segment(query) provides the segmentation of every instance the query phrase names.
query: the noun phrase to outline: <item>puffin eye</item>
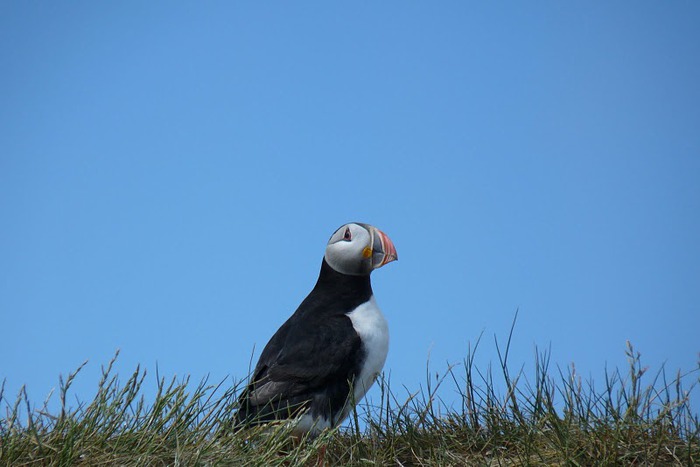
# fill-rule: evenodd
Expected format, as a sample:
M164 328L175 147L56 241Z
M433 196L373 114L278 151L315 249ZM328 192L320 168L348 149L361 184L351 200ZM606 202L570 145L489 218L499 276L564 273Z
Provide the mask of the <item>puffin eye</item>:
M352 239L352 235L350 230L349 227L347 227L344 234L343 240L348 241L349 241Z

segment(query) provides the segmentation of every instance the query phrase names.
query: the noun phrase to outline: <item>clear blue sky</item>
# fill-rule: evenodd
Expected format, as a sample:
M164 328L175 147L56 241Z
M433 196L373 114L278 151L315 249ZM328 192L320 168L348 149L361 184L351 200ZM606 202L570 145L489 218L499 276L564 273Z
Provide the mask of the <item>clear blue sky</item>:
M551 347L554 362L599 378L604 368L624 365L625 340L632 340L653 372L665 362L670 372L697 368L700 333L700 4L696 2L364 2L13 2L0 4L0 374L10 399L24 383L38 405L59 379L87 359L91 361L73 387L83 401L93 396L101 366L120 348L119 372L125 380L139 363L153 375L157 363L161 374L243 378L255 346L255 355L314 285L327 239L340 224L355 220L375 224L393 239L401 260L374 273L374 292L390 323L391 343L387 367L396 386L416 389L424 380L427 359L437 372L462 359L483 330L478 365L497 361L492 335L505 339L515 311L521 309L511 352L512 367L532 366L534 346Z

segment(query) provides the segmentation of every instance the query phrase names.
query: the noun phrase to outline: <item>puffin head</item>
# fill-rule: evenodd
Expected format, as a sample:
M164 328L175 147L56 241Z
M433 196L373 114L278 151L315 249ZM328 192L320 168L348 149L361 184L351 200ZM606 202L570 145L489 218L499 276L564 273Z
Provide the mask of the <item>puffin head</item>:
M359 223L350 223L342 226L332 235L327 245L325 253L325 260L331 268L340 273L348 275L368 275L374 270L390 262L398 259L396 250L392 242L387 235L375 227L367 224Z

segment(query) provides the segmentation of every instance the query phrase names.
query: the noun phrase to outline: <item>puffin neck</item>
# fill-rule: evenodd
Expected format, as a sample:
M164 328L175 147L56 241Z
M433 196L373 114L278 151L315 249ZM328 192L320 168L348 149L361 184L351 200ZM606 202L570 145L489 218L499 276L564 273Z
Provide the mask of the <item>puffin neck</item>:
M323 258L322 265L318 280L314 288L315 289L323 288L329 290L334 290L341 294L350 293L360 295L366 295L368 299L373 294L371 286L370 275L349 275L340 273L336 271Z

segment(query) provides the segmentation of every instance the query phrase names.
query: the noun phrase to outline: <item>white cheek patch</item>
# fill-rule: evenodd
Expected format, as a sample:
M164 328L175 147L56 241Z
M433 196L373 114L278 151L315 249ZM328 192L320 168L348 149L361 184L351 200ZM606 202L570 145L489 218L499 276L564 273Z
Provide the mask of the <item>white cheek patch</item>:
M334 240L336 235L333 236L330 243L326 247L325 257L326 261L334 270L343 274L354 275L360 275L369 273L364 263L368 261L363 255L363 250L370 245L370 234L363 228L356 225L351 225L352 240L348 241L344 240Z

